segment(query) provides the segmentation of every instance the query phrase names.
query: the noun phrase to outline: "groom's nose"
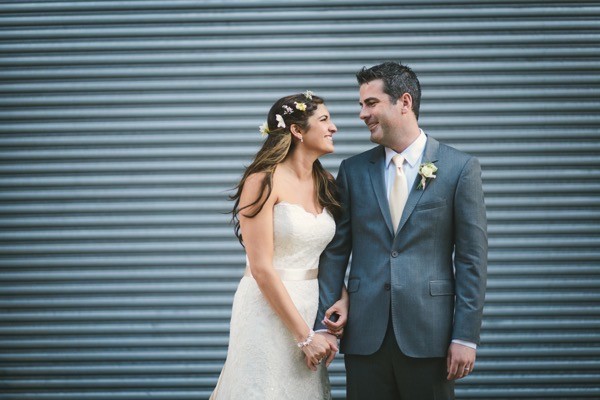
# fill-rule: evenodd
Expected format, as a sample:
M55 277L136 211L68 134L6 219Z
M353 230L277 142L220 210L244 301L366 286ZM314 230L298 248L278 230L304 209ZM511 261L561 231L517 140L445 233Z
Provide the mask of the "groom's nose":
M362 106L359 114L359 118L364 121L364 120L368 118L369 114L368 115L367 108L364 106Z

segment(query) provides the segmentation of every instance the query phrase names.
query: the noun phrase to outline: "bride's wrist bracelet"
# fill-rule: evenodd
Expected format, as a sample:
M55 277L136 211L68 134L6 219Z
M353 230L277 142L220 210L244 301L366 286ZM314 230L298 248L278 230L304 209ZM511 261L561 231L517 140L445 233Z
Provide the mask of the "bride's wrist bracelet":
M315 332L311 329L305 341L301 342L297 342L297 346L300 348L302 348L308 346L312 341L315 334Z

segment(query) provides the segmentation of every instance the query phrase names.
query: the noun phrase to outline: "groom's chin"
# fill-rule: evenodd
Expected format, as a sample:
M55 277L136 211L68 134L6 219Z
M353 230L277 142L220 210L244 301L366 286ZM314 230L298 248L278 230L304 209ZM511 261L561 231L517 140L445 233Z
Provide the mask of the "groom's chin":
M373 134L371 134L370 139L371 142L377 144L381 144L381 142L379 138L373 136Z

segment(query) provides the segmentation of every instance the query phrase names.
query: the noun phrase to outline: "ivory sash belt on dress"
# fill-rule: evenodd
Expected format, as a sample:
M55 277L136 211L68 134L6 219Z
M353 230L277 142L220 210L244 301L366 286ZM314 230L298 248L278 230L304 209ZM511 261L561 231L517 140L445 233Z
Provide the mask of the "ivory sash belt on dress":
M283 281L297 281L317 279L318 275L318 268L312 268L314 269L298 270L293 270L275 269ZM251 271L249 266L246 266L244 276L248 277L252 277Z

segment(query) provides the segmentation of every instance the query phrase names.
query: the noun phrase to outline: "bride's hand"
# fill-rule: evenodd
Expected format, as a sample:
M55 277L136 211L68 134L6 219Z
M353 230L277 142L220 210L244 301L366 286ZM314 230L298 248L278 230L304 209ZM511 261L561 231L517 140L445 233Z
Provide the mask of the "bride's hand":
M342 297L332 306L325 312L325 317L323 322L328 329L328 332L334 335L338 338L341 338L343 335L344 328L347 322L349 303L349 297L347 291L343 289L342 293ZM338 318L336 322L330 320L332 314L337 314Z
M334 355L338 350L337 346L331 344L323 335L319 334L315 334L310 344L306 346L302 347L302 351L304 352L307 366L312 370L315 371L317 370L317 366L322 360L326 359L330 356L333 351Z

